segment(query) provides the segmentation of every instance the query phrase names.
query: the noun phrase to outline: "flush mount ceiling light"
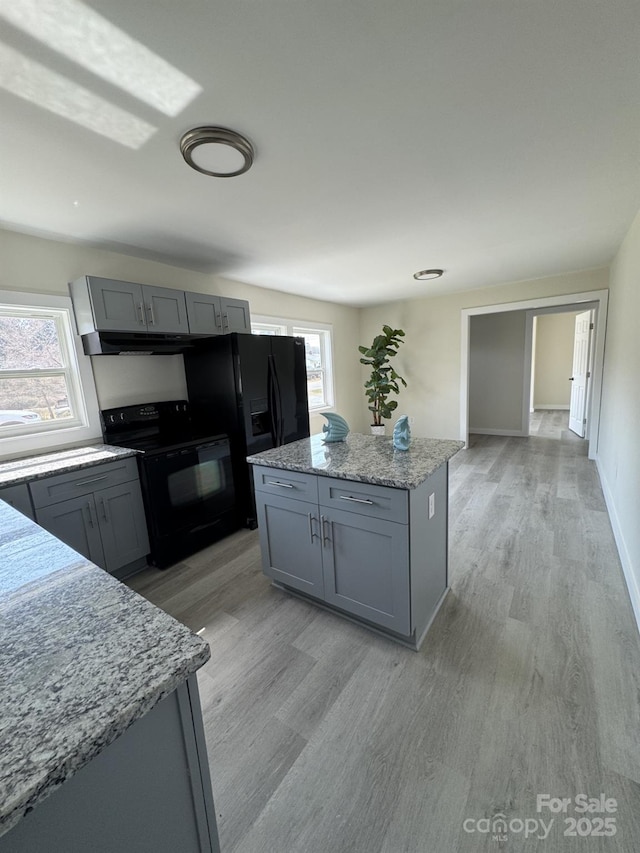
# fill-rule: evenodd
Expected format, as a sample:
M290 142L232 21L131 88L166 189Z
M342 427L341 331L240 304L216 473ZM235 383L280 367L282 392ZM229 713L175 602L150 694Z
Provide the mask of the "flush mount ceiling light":
M430 269L417 272L413 274L414 279L422 281L423 280L428 280L440 278L443 274L445 270L439 269Z
M247 139L235 131L219 127L203 126L187 131L180 140L180 150L187 164L203 174L216 177L233 177L244 173L251 167L254 157L254 148Z

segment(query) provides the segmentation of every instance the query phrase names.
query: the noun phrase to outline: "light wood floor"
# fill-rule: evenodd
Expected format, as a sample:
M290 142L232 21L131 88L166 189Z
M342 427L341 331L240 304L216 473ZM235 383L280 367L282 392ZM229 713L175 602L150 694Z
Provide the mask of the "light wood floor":
M450 528L450 593L418 655L274 589L261 574L257 533L243 530L165 573L150 569L130 581L132 587L203 635L211 644L212 658L199 677L222 853L439 853L477 851L601 851L640 851L640 645L594 463L587 460L585 443L566 430L566 412L535 413L531 438L477 437L451 461ZM602 793L617 800L616 827L615 837L564 837L566 817L581 817L571 804L566 815L536 812L536 795L597 797ZM501 813L514 822L505 839L478 831L475 821ZM555 819L547 838L525 837L517 820Z

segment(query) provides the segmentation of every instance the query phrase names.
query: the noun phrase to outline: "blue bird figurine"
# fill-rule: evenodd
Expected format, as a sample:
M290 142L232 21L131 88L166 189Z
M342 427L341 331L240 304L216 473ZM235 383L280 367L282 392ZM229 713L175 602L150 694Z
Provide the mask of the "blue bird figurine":
M394 427L393 434L393 445L395 449L404 451L408 450L411 440L411 434L408 415L402 415L397 421Z
M344 441L349 431L349 427L345 419L334 413L329 412L321 414L327 419L328 424L323 425L322 429L325 434L323 438L324 443L328 443Z

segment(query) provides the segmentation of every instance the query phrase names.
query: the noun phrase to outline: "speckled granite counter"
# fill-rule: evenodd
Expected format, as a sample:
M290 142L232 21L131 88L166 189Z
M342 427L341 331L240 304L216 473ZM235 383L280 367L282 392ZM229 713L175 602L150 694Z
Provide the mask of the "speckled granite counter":
M136 455L137 451L128 448L105 445L91 445L45 454L0 462L0 487L16 485L46 477L55 474L82 469L98 464Z
M394 449L391 437L384 437L350 433L345 442L323 443L321 434L247 457L247 462L277 468L405 489L415 489L464 446L462 441L414 438L408 451L399 451Z
M208 645L197 635L98 568L11 507L0 501L0 680L3 686L0 707L0 836L16 824L22 816L100 752L206 662L211 654Z

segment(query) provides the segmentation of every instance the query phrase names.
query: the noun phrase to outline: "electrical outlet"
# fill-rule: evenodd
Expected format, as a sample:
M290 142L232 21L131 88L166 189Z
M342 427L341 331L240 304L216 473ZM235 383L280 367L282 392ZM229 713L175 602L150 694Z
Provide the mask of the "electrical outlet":
M435 516L435 493L430 493L428 501L428 518L431 519Z

